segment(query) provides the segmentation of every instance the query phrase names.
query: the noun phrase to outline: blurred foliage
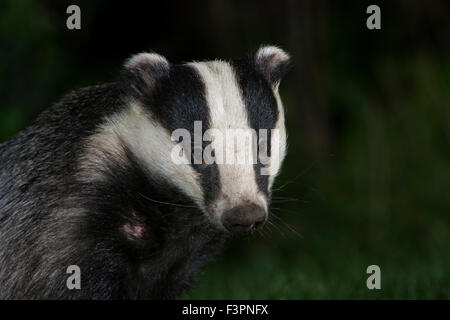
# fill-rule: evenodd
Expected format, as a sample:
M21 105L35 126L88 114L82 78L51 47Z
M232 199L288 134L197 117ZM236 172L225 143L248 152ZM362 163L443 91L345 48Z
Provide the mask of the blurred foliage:
M189 298L258 299L346 298L450 298L450 261L447 251L450 246L450 147L450 26L447 15L450 5L444 1L399 1L381 2L382 30L370 31L365 28L367 2L332 1L223 1L159 3L117 5L107 1L79 1L82 11L82 31L68 31L65 27L67 1L9 1L0 2L0 141L5 141L29 124L38 113L72 89L114 79L123 60L130 54L151 48L166 55L172 61L238 56L262 43L277 43L293 55L293 68L280 87L286 107L289 138L289 153L275 191L271 222L262 232L242 241L237 241L199 276L199 286L185 296ZM382 272L382 290L369 291L366 287L366 267L372 264L380 265Z

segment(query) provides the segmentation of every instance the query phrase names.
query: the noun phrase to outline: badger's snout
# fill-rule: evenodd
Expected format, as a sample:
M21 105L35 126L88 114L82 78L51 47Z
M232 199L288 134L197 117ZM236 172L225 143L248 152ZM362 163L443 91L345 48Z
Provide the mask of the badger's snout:
M228 231L237 233L250 231L259 228L263 226L266 220L266 214L265 209L255 204L251 204L249 205L244 205L235 207L229 210L224 212L222 216L222 224Z

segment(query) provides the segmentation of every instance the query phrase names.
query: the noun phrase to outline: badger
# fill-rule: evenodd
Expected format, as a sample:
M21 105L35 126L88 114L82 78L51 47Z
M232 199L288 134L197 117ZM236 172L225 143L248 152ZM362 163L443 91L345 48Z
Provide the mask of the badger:
M116 81L76 90L45 111L28 127L11 140L0 145L0 299L175 299L193 285L196 272L221 250L229 239L262 227L268 218L272 185L286 154L286 133L283 107L278 90L279 84L289 65L290 56L276 46L262 46L244 58L173 64L157 53L149 52L134 55L126 61ZM211 128L222 130L234 128L278 129L277 144L270 136L265 140L269 153L278 148L279 157L264 163L258 160L247 164L174 162L171 155L178 142L171 134L179 128L193 132L196 120L202 122L202 132ZM68 266L78 266L82 285L78 288L68 288ZM262 168L268 169L269 174L262 174ZM201 149L208 144L202 141Z

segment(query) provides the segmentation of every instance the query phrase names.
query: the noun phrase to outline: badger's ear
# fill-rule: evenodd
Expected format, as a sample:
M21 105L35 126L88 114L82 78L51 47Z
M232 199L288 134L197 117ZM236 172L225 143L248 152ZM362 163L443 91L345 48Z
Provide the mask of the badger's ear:
M254 59L256 67L264 76L271 84L274 88L278 88L280 81L287 71L290 63L290 56L286 52L279 48L275 46L262 46L255 52Z
M126 92L137 99L142 98L145 94L153 89L161 79L168 76L170 69L170 65L166 58L156 53L141 53L134 55L125 62L122 74L122 79Z

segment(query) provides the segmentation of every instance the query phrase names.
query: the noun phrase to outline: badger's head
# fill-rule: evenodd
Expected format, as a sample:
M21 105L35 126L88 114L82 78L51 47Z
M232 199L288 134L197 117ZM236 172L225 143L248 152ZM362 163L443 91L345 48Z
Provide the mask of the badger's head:
M191 201L219 228L232 232L248 231L262 226L268 218L271 188L285 155L286 137L283 107L278 92L278 86L289 62L289 56L282 50L272 45L261 48L247 58L228 62L218 60L177 65L171 64L163 56L153 53L142 53L131 57L125 64L123 82L125 89L125 109L108 120L101 135L108 133L107 143L104 138L100 140L104 149L120 140L144 166L148 174L172 186Z

